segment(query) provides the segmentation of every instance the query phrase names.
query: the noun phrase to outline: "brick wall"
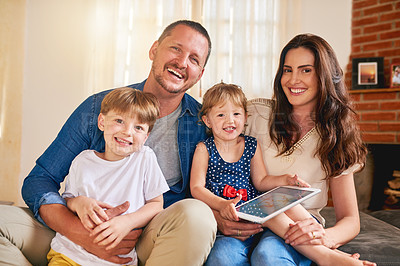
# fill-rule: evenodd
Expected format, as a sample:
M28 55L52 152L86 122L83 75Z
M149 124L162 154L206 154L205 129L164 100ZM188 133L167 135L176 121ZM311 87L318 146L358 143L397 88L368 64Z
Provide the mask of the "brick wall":
M362 132L363 140L367 143L400 143L400 92L396 91L387 91L383 92L363 93L352 93L351 95L353 99L358 116L359 122L359 126Z
M367 57L384 57L384 66L385 88L370 90L350 91L359 117L359 126L363 133L363 138L366 143L400 143L400 89L387 89L390 85L390 65L394 63L400 63L400 0L353 0L352 11L352 46L351 53L345 76L347 86L351 89L352 62L352 58Z

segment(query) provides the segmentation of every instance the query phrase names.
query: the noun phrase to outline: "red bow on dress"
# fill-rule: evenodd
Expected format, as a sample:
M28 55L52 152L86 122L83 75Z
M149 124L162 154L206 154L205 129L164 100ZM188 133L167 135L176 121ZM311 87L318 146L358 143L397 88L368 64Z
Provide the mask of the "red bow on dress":
M242 200L245 201L247 201L247 190L245 189L241 189L237 190L229 185L225 185L224 189L223 190L223 196L230 197L236 197L238 193L239 194L242 196Z

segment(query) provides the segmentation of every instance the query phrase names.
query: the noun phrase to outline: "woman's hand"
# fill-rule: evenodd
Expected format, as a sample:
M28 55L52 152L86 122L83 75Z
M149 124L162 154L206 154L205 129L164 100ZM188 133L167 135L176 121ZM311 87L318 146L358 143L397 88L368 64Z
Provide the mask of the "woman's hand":
M217 222L217 226L219 231L226 236L230 236L243 241L247 239L251 236L258 233L263 231L262 226L259 224L247 222L239 221L231 221L223 218L218 211L213 210L214 215Z
M306 244L323 245L331 249L336 248L335 243L331 240L328 237L325 230L322 225L317 222L314 218L307 218L309 219L302 220L290 225L290 228L284 236L285 242L293 246L302 244Z

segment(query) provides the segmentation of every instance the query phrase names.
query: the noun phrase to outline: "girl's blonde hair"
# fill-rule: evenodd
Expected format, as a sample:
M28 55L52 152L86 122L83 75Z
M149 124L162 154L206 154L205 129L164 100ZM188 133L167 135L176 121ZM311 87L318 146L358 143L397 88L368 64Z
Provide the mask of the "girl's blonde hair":
M153 94L140 91L132 88L126 87L122 87L113 90L105 96L101 104L101 108L100 113L105 115L112 110L119 113L128 115L134 117L139 120L140 123L145 123L149 125L149 132L151 131L159 115L159 102Z
M215 106L225 104L229 100L235 105L239 106L243 108L247 115L247 100L245 95L240 87L236 85L232 84L227 84L222 82L215 85L208 89L203 98L203 102L202 107L199 113L201 120L201 117L208 114L211 108Z

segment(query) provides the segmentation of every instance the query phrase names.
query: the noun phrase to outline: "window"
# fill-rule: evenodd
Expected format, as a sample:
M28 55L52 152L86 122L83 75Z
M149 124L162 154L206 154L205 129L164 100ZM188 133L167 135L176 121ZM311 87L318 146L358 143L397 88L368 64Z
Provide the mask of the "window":
M249 99L257 97L271 97L273 80L279 55L279 41L277 31L278 10L280 1L276 0L165 0L122 0L114 2L114 8L110 8L108 1L106 10L113 13L110 23L114 23L114 33L105 38L98 39L97 52L93 53L98 57L108 53L102 48L114 47L114 62L109 62L109 66L113 66L113 83L108 87L117 87L139 82L147 78L151 65L148 55L149 48L169 23L179 19L190 19L201 22L209 32L213 46L210 58L201 80L189 93L201 102L201 97L208 88L222 80L227 83L234 83L242 87ZM96 74L101 76L101 67L96 66ZM105 86L89 86L102 90ZM103 70L110 69L103 65ZM105 46L104 42L111 42Z
M273 56L279 54L279 51L275 51L277 38L276 34L277 6L278 1L271 0L267 1L263 0L241 1L221 1L205 0L203 10L203 25L208 29L212 39L214 47L208 68L205 73L202 80L202 88L207 89L217 82L222 80L227 83L235 83L243 88L248 98L263 97L270 97L272 94L272 86L274 73L276 68L275 65L279 60Z

